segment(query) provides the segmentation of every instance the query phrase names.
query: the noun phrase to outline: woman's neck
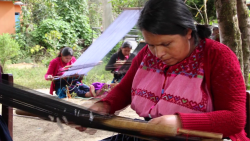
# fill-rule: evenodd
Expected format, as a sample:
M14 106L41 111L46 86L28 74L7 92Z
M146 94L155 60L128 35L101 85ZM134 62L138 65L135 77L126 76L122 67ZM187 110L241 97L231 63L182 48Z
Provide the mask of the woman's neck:
M197 45L195 43L193 38L191 39L190 40L190 51L187 57L190 56L195 49ZM200 39L198 39L198 44L200 41Z

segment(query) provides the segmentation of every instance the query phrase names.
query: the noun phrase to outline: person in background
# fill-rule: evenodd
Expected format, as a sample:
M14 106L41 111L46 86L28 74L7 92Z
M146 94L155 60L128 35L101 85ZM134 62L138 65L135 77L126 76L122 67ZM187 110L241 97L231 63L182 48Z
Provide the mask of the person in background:
M57 92L60 87L60 81L51 81L55 78L59 76L63 75L64 71L66 66L69 66L73 64L76 60L76 59L73 55L73 49L69 47L63 47L60 51L57 57L50 62L47 72L45 75L45 79L53 82L51 82L50 90L50 94L53 95L53 93L55 90L57 94ZM64 83L63 85L65 85Z
M113 54L105 68L106 71L112 71L110 72L114 74L113 82L112 80L111 84L112 83L120 82L122 78L123 78L126 73L127 72L123 72L119 71L119 70L123 64L124 64L127 59L128 61L129 56L134 57L135 55L131 53L130 54L132 47L132 46L130 42L129 41L125 41L127 42L124 42L118 51L119 52L117 52Z
M89 86L85 84L80 82L82 78L78 79L77 77L69 79L55 80L53 79L64 74L64 70L68 68L67 66L71 66L76 60L74 56L73 55L73 51L70 47L65 47L60 50L58 57L57 57L51 61L47 72L45 75L45 79L51 81L50 94L54 95L53 94L53 91L56 91L57 96L60 98L65 98L66 96L67 91L69 91L68 93L72 94L73 92L77 94L78 97L83 97L87 98L90 97L94 97L102 95L106 93L106 88L107 90L110 86L110 85L103 83L96 82ZM67 84L68 88L66 86Z
M211 37L211 39L215 40L216 41L220 42L219 28L218 27L214 27L213 30Z

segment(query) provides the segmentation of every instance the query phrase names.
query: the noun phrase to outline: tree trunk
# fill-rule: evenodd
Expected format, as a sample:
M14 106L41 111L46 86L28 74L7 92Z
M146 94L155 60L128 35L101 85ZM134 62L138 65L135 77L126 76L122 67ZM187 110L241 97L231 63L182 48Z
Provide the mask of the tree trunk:
M236 0L215 0L215 3L218 20L219 27L220 33L220 41L224 44L231 48L231 49L237 56L241 66L242 74L244 74L243 63L243 58L242 47L241 36L238 24L237 12L236 7Z
M248 12L248 8L245 0L237 0L237 12L239 24L239 27L241 32L242 44L243 55L244 73L245 83L247 87L248 82L249 70L249 61L250 55L249 57L250 51L249 53L250 36L249 31L250 24Z
M205 22L204 20L206 26L207 25L209 24L207 14L207 0L204 0L204 15L205 19L204 17Z
M103 25L102 23L103 27L103 30L106 30L112 22L113 21L112 16L112 6L110 1L112 0L102 0L103 8Z

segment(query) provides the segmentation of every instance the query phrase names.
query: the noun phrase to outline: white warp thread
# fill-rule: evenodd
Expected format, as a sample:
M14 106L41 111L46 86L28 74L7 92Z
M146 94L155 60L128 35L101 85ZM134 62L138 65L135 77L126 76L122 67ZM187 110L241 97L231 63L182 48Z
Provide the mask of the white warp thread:
M81 75L85 74L93 68L93 67L86 68L78 70L73 70L75 66L76 67L80 65L89 64L91 63L98 64L100 60L102 60L109 51L127 34L136 24L139 18L140 12L142 11L138 10L125 10L103 33L83 54L79 57L69 70L62 75L64 76L68 76L73 75L77 73Z

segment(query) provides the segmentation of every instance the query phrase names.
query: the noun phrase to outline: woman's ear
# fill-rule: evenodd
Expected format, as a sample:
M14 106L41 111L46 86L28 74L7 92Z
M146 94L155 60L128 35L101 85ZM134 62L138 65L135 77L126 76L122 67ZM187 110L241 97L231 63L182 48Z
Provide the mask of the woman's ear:
M192 37L192 29L188 29L186 36L189 41Z

